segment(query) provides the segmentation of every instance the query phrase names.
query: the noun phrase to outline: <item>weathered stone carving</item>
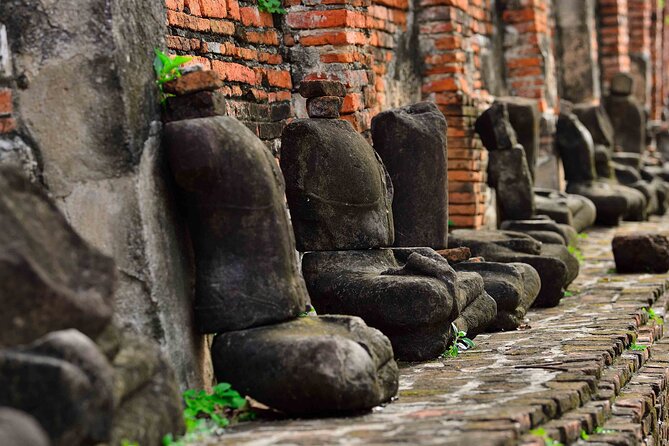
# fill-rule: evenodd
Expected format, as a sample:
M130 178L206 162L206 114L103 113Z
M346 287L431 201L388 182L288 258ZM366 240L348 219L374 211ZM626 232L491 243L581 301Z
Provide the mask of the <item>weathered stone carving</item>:
M592 136L574 114L564 107L559 118L556 137L556 143L561 155L567 181L567 192L584 196L590 199L595 205L597 209L597 223L607 225L617 225L622 218L636 220L643 220L646 216L646 200L642 193L631 188L625 186L598 181L595 169L594 146Z
M448 193L446 143L446 119L433 103L423 102L402 108L385 111L377 115L372 121L372 135L375 151L379 154L391 177L394 193L392 203L394 226L395 246L411 247L416 246L428 246L435 249L447 248L448 224Z
M591 134L595 148L595 162L598 179L616 184L620 183L640 191L646 199L647 203L646 212L650 214L664 214L667 207L667 188L659 178L648 171L648 180L642 177L643 162L641 154L626 152L614 152L614 130L610 120L603 107L589 104L579 104L573 108L574 113Z
M642 108L633 97L633 79L628 73L617 73L611 81L610 94L604 98L604 106L611 121L614 132L614 145L622 151L642 154L645 151L646 143L645 139L646 123L645 115Z
M395 220L396 246L428 246L437 250L448 244L447 164L446 120L434 103L424 102L380 113L372 121L372 135L375 147L387 168L393 184L393 213ZM465 278L465 272L480 273L484 281L484 289L497 302L498 314L486 329L490 331L516 328L539 292L539 281L536 271L527 265L527 272L519 264L517 268L499 264L466 262L455 264L455 270ZM528 274L527 289L519 278L520 270ZM492 128L492 132L504 133L504 129ZM456 326L460 327L462 323L457 321Z
M546 215L558 223L573 226L577 231L581 231L595 222L595 209L593 204L585 198L577 195L569 195L565 194L558 196L557 191L546 192L540 189L533 188L534 215ZM540 129L541 118L536 101L524 98L510 97L502 97L495 100L504 105L508 111L508 120L518 139L518 143L525 149L527 164L533 180L535 176L536 160L539 149ZM492 170L500 170L504 172L510 167L502 159ZM491 164L493 160L491 152Z
M315 307L321 312L358 315L388 335L398 358L409 360L422 360L434 358L444 351L451 337L451 323L457 320L458 328L472 335L481 332L496 313L495 303L485 291L480 276L473 274L457 275L445 259L429 248L408 248L378 249L393 245L392 185L389 176L372 147L345 121L311 119L293 121L283 132L281 166L287 181L287 196L299 249L306 252L303 258L303 272ZM447 224L447 217L437 227L420 235L444 239L443 226ZM419 114L404 124L415 128L425 117L426 108L412 109ZM442 189L438 194L437 201L445 197ZM413 209L401 215L405 219ZM445 133L445 123L442 117L442 126Z
M211 348L216 378L230 383L239 391L278 410L292 414L335 413L368 409L390 399L397 391L398 373L389 341L382 334L355 318L296 318L307 309L309 298L303 280L298 271L294 240L283 197L284 184L282 175L269 151L247 127L233 118L221 116L173 122L166 126L167 149L172 170L188 210L190 231L193 242L197 272L195 309L199 329L205 332L218 333ZM357 235L351 234L353 245Z

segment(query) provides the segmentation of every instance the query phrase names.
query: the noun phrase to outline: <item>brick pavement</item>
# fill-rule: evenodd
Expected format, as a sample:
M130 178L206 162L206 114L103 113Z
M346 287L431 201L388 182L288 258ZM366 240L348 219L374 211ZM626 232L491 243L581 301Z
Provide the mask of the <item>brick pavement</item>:
M600 445L668 444L669 427L665 426L669 375L669 340L662 339L663 327L642 310L651 306L661 316L667 306L669 275L615 275L610 245L614 233L640 229L669 233L669 217L645 223L626 223L618 228L593 228L580 243L585 259L581 274L570 290L574 296L565 297L558 308L530 310L528 327L522 330L477 336L477 348L463 353L459 357L401 366L400 392L397 400L368 414L345 418L299 420L259 421L237 425L206 445L370 445L393 444L422 445L534 445L549 444L548 438L567 444ZM540 436L529 433L539 427L546 433ZM635 344L647 346L645 350L634 349Z

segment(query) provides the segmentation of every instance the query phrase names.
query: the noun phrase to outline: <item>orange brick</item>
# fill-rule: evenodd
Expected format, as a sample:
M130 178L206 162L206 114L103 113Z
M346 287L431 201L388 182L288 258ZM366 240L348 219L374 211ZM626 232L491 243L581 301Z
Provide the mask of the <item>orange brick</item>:
M201 16L200 1L198 0L184 0L184 6L189 9L190 14L197 16Z
M227 13L226 0L199 0L201 13L204 17L215 18L223 18L227 17Z
M350 93L345 96L340 110L342 114L343 113L351 113L364 109L363 104L362 95L358 93Z
M449 215L449 219L454 227L463 228L472 228L477 229L481 227L483 223L483 215L474 216L456 215ZM449 207L449 213L450 211L450 205Z
M367 38L362 32L350 31L336 31L332 32L320 32L300 37L300 43L304 46L340 45L352 44L363 45L367 42Z
M195 31L210 31L210 24L209 20L199 17L189 15L184 13L170 10L167 11L168 25Z
M12 118L0 118L0 133L8 133L16 129L16 121Z
M277 87L292 89L292 83L290 73L289 71L266 70L267 78L269 85Z
M259 82L256 74L252 69L240 64L215 60L212 60L212 69L220 75L223 80L240 82L252 85L255 85Z
M293 12L289 13L286 20L287 24L293 28L300 29L333 28L340 27L365 28L365 16L358 12L341 9L334 10L313 11Z
M279 40L277 32L273 30L268 30L261 32L249 31L245 33L245 38L249 43L253 43L277 46L279 45Z
M0 89L0 114L8 114L12 113L13 109L12 100L12 94L11 90L6 88L7 89Z
M235 31L235 25L231 22L220 20L210 20L210 27L212 32L217 34L228 35L233 35Z
M227 8L229 17L234 20L240 20L240 9L239 4L237 0L228 0L228 3Z
M273 19L271 14L259 11L256 7L243 7L239 9L240 13L241 21L244 26L267 27L273 27Z
M181 12L184 8L184 0L165 0L165 4L167 8L168 9Z

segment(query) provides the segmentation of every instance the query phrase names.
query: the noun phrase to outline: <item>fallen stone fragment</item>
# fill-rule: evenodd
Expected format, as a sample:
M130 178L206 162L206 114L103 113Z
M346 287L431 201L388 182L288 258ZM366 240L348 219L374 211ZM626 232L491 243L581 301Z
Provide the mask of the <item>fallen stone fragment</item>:
M71 227L50 199L36 186L31 183L15 168L3 167L0 171L0 187L3 192L0 198L0 225L3 229L0 235L0 293L3 305L0 315L0 345L9 346L28 343L49 332L62 329L75 328L91 337L96 337L108 323L112 314L112 297L115 285L115 269L113 260L103 255L86 243Z
M335 96L324 96L320 97L307 99L307 112L310 118L338 118L340 109L342 104L342 98Z
M669 239L661 234L643 233L637 233L633 234L616 235L612 242L612 247L616 265L616 269L618 273L666 273L669 269Z
M209 70L210 71L197 71L186 74L163 85L163 91L166 93L178 95L180 96L194 93L202 91L212 91L221 87L225 84L217 72Z
M469 260L471 257L471 250L467 247L458 247L449 249L437 250L437 253L446 259L451 264L463 262Z
M342 316L302 317L286 323L220 334L215 338L212 348L212 356L216 375L219 380L231 383L237 390L271 407L289 414L330 414L367 409L387 400L396 394L398 369L393 357L388 339L379 331L365 325L362 319Z
M32 416L20 411L5 407L0 407L0 444L10 446L49 446L50 443L44 430Z
M327 96L331 96L344 97L346 94L346 88L344 84L338 81L328 80L312 80L310 81L304 81L300 84L299 91L300 95L306 98L313 98Z

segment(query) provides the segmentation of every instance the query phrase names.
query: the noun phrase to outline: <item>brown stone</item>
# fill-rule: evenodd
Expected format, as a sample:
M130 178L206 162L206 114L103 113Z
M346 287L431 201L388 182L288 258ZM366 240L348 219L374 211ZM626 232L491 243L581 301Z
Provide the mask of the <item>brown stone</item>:
M453 248L449 249L437 250L437 253L448 260L450 264L451 263L457 263L469 260L471 257L471 250L467 247L461 247L457 248Z
M342 98L335 96L324 96L320 97L310 98L307 101L307 111L310 118L339 118L339 111L343 101Z
M612 246L616 267L618 273L664 273L669 271L669 239L663 235L646 233L634 233L636 234L616 235L612 242Z
M163 85L163 91L166 93L173 94L178 96L190 94L202 91L212 91L218 89L225 84L217 72L209 70L210 71L196 71L184 75Z
M300 84L299 93L306 98L313 98L327 96L335 96L343 98L346 94L346 88L344 84L338 81L326 80L313 80L309 81L304 81Z

